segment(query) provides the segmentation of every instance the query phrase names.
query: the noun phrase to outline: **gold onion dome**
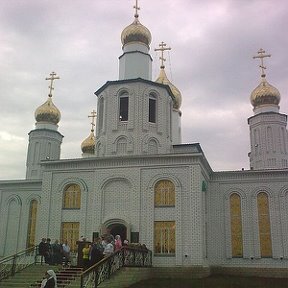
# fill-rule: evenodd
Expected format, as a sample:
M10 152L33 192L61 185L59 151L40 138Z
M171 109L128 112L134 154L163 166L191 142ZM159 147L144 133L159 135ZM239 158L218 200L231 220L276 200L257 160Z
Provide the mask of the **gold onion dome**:
M150 45L152 37L150 32L145 26L140 23L138 18L138 14L136 14L133 23L128 26L122 31L121 36L121 41L123 46L124 46L129 43L134 42L139 42L143 43L148 46Z
M171 83L167 77L167 76L163 67L163 65L160 70L160 73L158 77L155 82L167 85L169 86L173 94L174 98L174 102L173 107L178 110L180 108L182 101L182 97L181 93L178 88Z
M276 88L268 83L264 76L262 78L261 82L252 92L250 98L251 104L252 104L254 108L259 106L266 105L278 105L280 102L280 93L277 88Z
M49 96L47 101L36 109L35 114L35 118L37 122L44 122L53 124L57 124L60 120L61 118L61 114L59 110L54 104L52 101L52 100L51 96Z
M89 136L83 141L81 145L81 149L83 153L92 154L94 154L95 150L95 139L94 130L91 130L91 132Z

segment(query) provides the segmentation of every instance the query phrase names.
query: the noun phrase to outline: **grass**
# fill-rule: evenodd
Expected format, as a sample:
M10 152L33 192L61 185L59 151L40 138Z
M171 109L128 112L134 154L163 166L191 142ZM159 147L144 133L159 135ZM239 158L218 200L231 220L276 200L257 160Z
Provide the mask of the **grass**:
M225 276L211 276L206 278L200 279L152 279L141 281L128 287L131 288L191 288L272 288L288 288L288 278L271 278L249 277Z

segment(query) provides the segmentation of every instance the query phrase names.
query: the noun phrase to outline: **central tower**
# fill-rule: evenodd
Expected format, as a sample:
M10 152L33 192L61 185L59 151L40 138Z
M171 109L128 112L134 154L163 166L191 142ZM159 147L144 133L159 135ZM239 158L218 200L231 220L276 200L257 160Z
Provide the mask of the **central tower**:
M149 46L151 42L151 34L149 30L139 22L138 8L138 3L136 0L134 21L121 32L121 39L123 47L123 53L119 58L119 81L109 81L94 93L98 96L97 109L97 113L95 155L99 157L132 155L136 156L150 154L154 155L171 153L173 144L178 144L180 137L176 137L176 141L172 136L175 130L180 135L178 127L179 122L175 121L177 128L174 126L175 102L179 102L179 97L176 99L172 85L162 79L155 81L151 81L152 73L152 59L149 53ZM177 113L179 114L178 107L176 107Z

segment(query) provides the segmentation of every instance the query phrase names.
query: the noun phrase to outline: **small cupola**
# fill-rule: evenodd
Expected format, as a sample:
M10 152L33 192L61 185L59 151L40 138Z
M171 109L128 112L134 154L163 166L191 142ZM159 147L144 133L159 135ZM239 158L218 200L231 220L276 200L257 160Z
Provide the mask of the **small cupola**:
M51 72L50 76L45 79L51 81L49 88L49 92L47 101L36 109L35 114L35 120L39 123L46 123L53 124L57 125L59 122L61 118L61 114L59 110L54 104L52 100L52 91L54 90L53 85L53 81L57 79L60 79L56 74L55 72Z

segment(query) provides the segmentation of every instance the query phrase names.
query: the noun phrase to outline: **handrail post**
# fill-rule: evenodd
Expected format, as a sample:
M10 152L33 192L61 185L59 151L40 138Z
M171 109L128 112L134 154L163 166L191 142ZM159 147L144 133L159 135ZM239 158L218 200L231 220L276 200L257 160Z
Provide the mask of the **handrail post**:
M15 275L16 271L16 263L17 259L16 261L17 257L17 254L13 255L13 258L11 272L11 276Z
M98 286L99 271L99 267L97 267L95 271L95 283L94 287L97 288Z

